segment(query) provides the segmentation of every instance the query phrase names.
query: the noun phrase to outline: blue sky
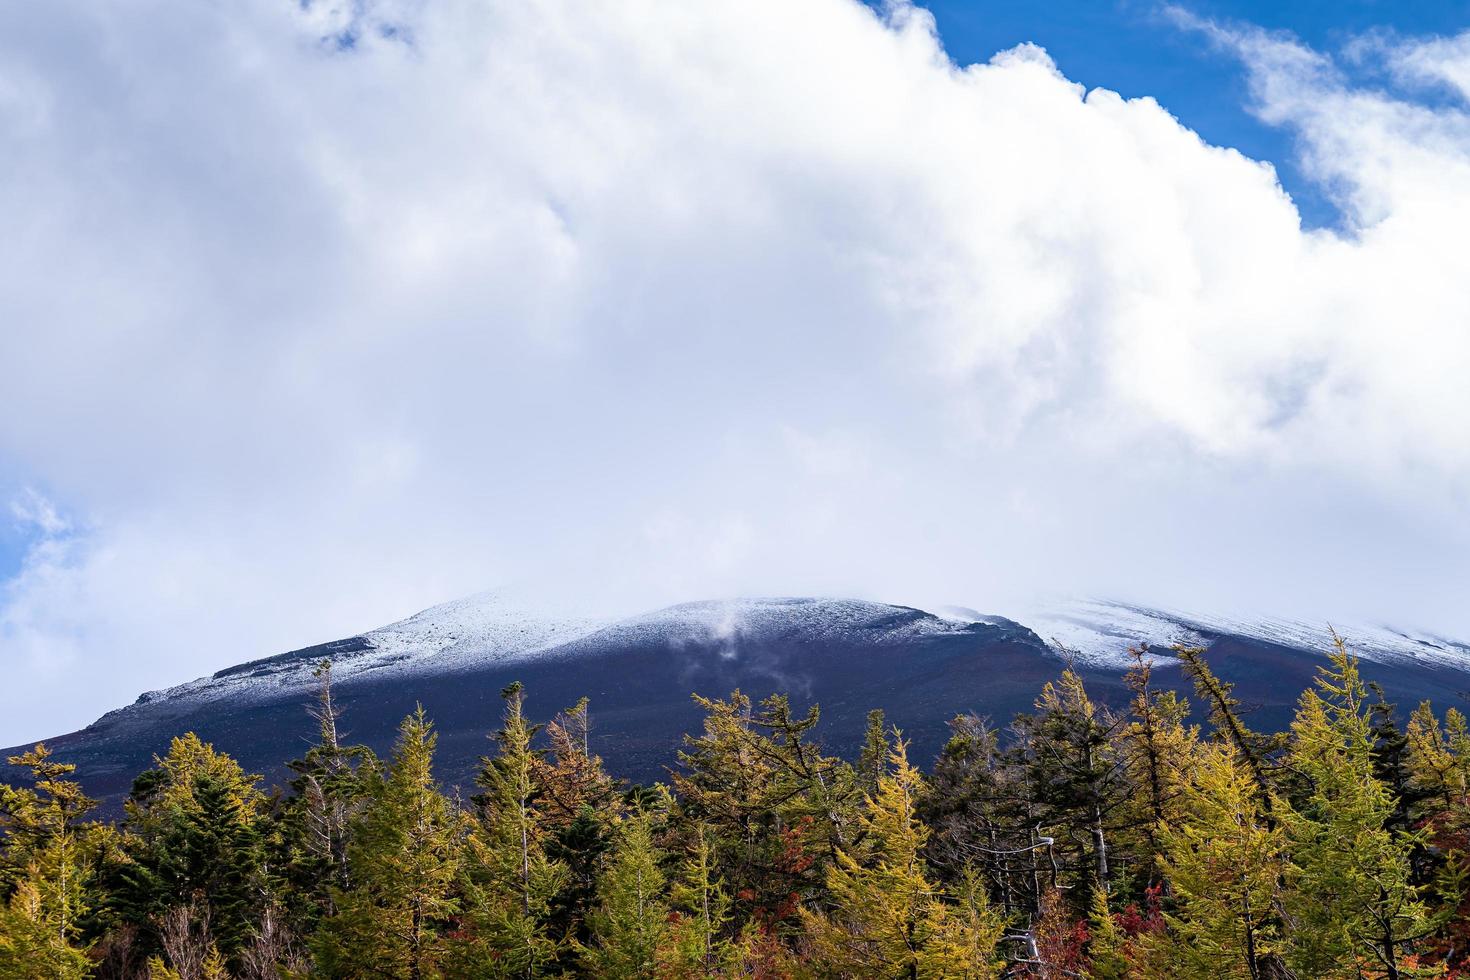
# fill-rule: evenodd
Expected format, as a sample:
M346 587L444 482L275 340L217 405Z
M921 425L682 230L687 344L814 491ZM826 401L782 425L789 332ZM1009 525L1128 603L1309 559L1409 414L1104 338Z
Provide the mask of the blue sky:
M1161 4L1143 0L1058 0L1044 4L1022 0L931 0L923 5L934 12L947 49L958 62L984 61L996 52L1027 41L1044 46L1067 76L1087 86L1109 88L1127 97L1152 96L1207 140L1273 163L1309 225L1336 225L1340 215L1318 185L1301 174L1291 131L1263 123L1251 113L1245 68L1229 53L1209 47L1199 36L1184 32L1160 13ZM1454 35L1470 23L1470 7L1463 3L1293 0L1286 2L1215 2L1181 3L1177 5L1199 16L1289 32L1317 50L1332 51L1369 32L1388 31L1406 35Z
M1470 295L1461 258L1470 217L1470 21L1461 5L1186 4L1193 28L1142 3L933 3L933 12L839 0L616 4L482 0L96 4L0 4L0 365L0 655L11 681L0 694L0 744L80 726L121 701L231 664L369 629L442 601L507 584L623 612L729 595L827 594L1015 613L1045 594L1092 594L1199 612L1408 626L1470 637L1470 386Z

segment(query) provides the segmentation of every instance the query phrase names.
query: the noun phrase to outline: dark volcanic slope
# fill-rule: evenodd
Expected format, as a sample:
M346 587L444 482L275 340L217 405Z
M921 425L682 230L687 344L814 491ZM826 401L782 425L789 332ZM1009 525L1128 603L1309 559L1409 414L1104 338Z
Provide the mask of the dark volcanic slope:
M396 723L422 702L440 730L439 768L446 783L466 785L498 722L501 689L516 679L527 685L529 711L541 719L587 695L592 701L594 747L616 773L639 781L662 778L685 733L697 730L701 716L690 694L724 695L737 687L756 698L779 690L800 706L815 700L822 707L821 737L832 750L855 751L869 708L882 707L911 740L916 759L929 760L944 743L946 719L970 711L1004 721L1030 705L1042 685L1064 667L1062 657L1032 630L1007 620L955 623L911 608L837 600L763 600L729 604L692 604L599 628L552 632L552 644L525 658L465 648L472 630L459 630L432 647L459 652L415 659L379 638L378 645L394 653L353 671L352 656L374 650L373 634L223 671L213 679L145 697L78 732L48 741L62 760L75 762L88 789L114 805L172 736L192 730L272 781L282 781L283 763L304 751L315 730L305 711L311 695L305 667L322 656L338 656L345 665L337 689L349 738L388 752ZM1319 654L1243 635L1209 634L1211 663L1237 690L1261 728L1285 725L1296 698L1324 661ZM1402 703L1455 703L1470 682L1463 670L1443 662L1363 663L1364 672ZM1095 698L1120 705L1125 700L1118 661L1078 662ZM1181 684L1177 667L1164 660L1155 675L1164 686Z

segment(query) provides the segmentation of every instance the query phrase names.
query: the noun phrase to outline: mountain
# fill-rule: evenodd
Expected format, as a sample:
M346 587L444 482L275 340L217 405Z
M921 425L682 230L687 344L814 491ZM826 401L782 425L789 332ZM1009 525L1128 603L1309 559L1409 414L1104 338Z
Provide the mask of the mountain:
M242 664L167 690L150 692L77 732L47 740L62 760L76 763L87 788L113 808L170 737L192 729L270 780L283 780L283 762L303 753L315 730L304 709L314 695L314 666L331 658L347 736L386 752L399 719L421 702L440 731L439 769L447 783L467 786L500 715L499 691L514 680L525 682L531 714L544 719L584 695L591 698L594 746L615 773L638 780L661 779L685 732L697 731L702 717L690 693L724 696L737 687L756 697L786 692L798 706L821 704L821 737L833 751L855 751L868 709L881 706L912 741L916 759L930 759L944 743L946 719L964 711L987 715L1002 723L1030 705L1042 685L1071 661L1100 701L1123 704L1127 648L1145 642L1157 648L1159 684L1188 689L1167 647L1178 642L1207 647L1213 669L1232 682L1260 728L1282 727L1332 645L1328 628L1278 620L1242 621L1180 614L1106 601L1067 602L1013 619L954 606L933 610L846 599L804 598L744 599L682 604L628 618L600 618L545 612L489 594L453 601L368 633ZM1428 697L1443 706L1459 702L1470 685L1470 645L1432 635L1373 628L1343 631L1369 679L1381 683L1390 698L1408 706Z

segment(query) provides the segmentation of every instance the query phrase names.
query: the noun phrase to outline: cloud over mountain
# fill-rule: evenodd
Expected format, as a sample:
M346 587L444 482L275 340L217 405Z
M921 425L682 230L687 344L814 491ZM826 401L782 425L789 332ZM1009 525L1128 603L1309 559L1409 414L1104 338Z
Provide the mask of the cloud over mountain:
M0 12L0 470L35 543L0 593L0 657L23 664L0 702L15 739L80 722L128 692L370 625L501 581L552 582L612 606L751 591L939 598L995 608L1035 589L1115 592L1194 607L1266 606L1296 615L1402 616L1429 627L1465 630L1470 534L1470 297L1462 255L1470 213L1469 46L1461 39L1366 38L1336 56L1249 28L1174 17L1245 63L1258 114L1297 133L1303 158L1343 211L1341 228L1306 230L1270 166L1205 142L1153 101L1080 88L1031 44L968 67L951 62L927 13L899 2L877 13L851 0L788 2L187 4L150 0L126 8L76 2ZM61 684L82 685L76 717L54 724L39 706ZM194 660L203 635L219 664Z

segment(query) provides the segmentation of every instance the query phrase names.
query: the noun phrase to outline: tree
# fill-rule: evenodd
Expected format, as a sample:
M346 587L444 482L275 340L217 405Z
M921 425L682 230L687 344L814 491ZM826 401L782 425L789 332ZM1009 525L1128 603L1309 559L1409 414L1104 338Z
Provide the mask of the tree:
M1094 888L1109 891L1112 885L1108 840L1117 813L1129 800L1126 762L1118 752L1118 737L1125 722L1091 703L1080 676L1068 668L1057 682L1045 684L1033 714L1020 716L1015 724L1019 762L1025 773L1031 798L1038 803L1041 823L1054 828L1063 853L1074 855L1068 865Z
M401 723L389 774L375 798L353 824L348 856L353 888L335 893L336 913L324 921L314 944L319 968L325 976L366 976L420 980L438 975L447 933L459 908L453 887L459 875L463 821L440 791L431 771L437 737L421 706Z
M6 904L0 908L0 976L60 980L90 976L91 962L81 938L80 921L88 911L87 898L88 872L80 859L77 838L72 830L62 830L32 853L25 876L18 880Z
M1445 920L1438 931L1424 942L1426 958L1453 971L1470 967L1470 850L1470 734L1464 714L1453 708L1446 710L1442 727L1427 701L1413 711L1405 733L1405 760L1409 785L1418 805L1410 812L1425 844L1417 869L1417 879L1428 884L1427 892Z
M817 721L814 710L801 719L794 719L784 698L768 698L757 713L748 698L737 690L726 701L694 697L706 711L702 735L687 738L673 782L685 817L706 824L722 869L742 912L768 928L790 918L801 899L821 886L819 862L833 852L839 823L848 820L842 810L844 794L856 795L850 768L820 754L804 738Z
M1286 907L1293 920L1291 959L1301 972L1314 976L1352 969L1365 976L1381 976L1395 980L1404 974L1403 957L1414 942L1432 933L1439 924L1421 899L1421 888L1412 882L1410 857L1418 842L1414 834L1391 831L1387 826L1396 806L1392 795L1375 773L1373 726L1357 664L1339 638L1329 666L1319 672L1316 690L1305 691L1292 726L1291 765L1309 787L1297 805L1282 814L1290 841L1293 869Z
M86 796L79 782L68 778L77 770L75 765L55 761L49 748L43 743L37 743L31 751L6 758L9 765L26 770L30 786L22 788L0 782L0 833L4 842L3 858L0 862L0 888L5 888L25 876L32 855L63 833L79 831L84 817L96 807L96 801Z
M71 777L76 766L55 761L46 745L37 743L32 750L7 758L10 765L26 769L32 786L20 789L0 782L0 833L4 844L0 852L0 950L0 975L68 978L88 975L91 970L83 922L93 910L93 865L114 835L95 824L83 824L83 818L97 805Z
M613 825L624 810L617 783L605 772L601 759L590 751L591 718L588 699L583 698L554 717L546 727L549 755L533 754L533 778L539 793L539 823L544 829L545 855L565 869L565 880L552 900L548 926L559 933L585 940L585 916L595 902L596 882L606 853L612 843Z
M672 918L671 935L663 961L663 969L669 976L693 978L722 975L734 971L738 967L741 949L726 933L733 918L731 899L718 876L714 852L705 827L698 823L693 829L689 846L672 889L671 898L675 913Z
M498 755L484 760L477 781L484 791L476 799L479 821L467 839L465 933L456 952L457 970L483 976L532 977L556 959L560 945L547 926L552 901L566 880L566 869L546 856L539 801L541 794L539 758L530 745L536 730L524 717L524 692L520 684L513 684L501 693L505 703L502 726L496 736Z
M1269 819L1274 819L1271 814L1274 775L1279 755L1285 744L1285 738L1280 734L1264 734L1253 731L1242 719L1239 701L1233 697L1233 685L1218 678L1210 669L1205 659L1206 649L1179 644L1171 648L1187 675L1192 679L1199 701L1206 707L1209 721L1216 737L1228 743L1235 749L1238 758L1251 774L1256 785L1258 798Z
M259 777L244 773L236 761L190 733L172 740L168 754L155 760L156 767L138 776L126 805L126 858L109 869L115 911L124 919L147 927L145 949L159 950L164 919L181 908L198 915L225 958L233 958L248 940L264 891L260 838L264 797L256 787Z
M839 851L836 862L828 869L826 882L832 908L830 916L805 908L803 914L816 965L834 975L902 977L987 977L996 975L995 950L1003 923L990 909L977 879L971 878L959 901L943 894L930 879L922 853L929 831L917 817L917 803L923 791L923 779L907 759L907 744L899 737L890 755L891 773L880 778L875 796L868 797L859 820L862 848L854 852Z
M1184 783L1197 742L1197 729L1187 725L1188 703L1171 690L1158 691L1152 685L1152 662L1146 648L1135 648L1129 652L1133 662L1124 680L1131 693L1130 720L1117 739L1129 785L1134 788L1124 805L1126 823L1139 832L1146 889L1164 884L1156 861L1161 849L1159 835L1167 826L1176 825L1184 813L1181 803L1185 793Z
M1438 722L1429 703L1424 701L1412 713L1405 732L1405 761L1409 784L1417 798L1432 810L1450 810L1462 804L1470 787L1470 728L1463 713L1452 707L1445 712L1443 726Z
M353 822L380 787L382 776L376 756L366 746L343 746L339 729L341 711L334 698L331 662L323 660L313 672L319 683L316 703L307 710L317 724L318 740L303 757L287 764L295 776L290 785L294 793L282 809L281 871L290 887L290 918L306 929L312 929L320 918L335 911L332 894L350 888L349 830Z
M614 807L617 799L617 784L604 770L601 758L592 753L590 747L591 726L589 700L585 697L558 714L545 728L550 747L549 760L546 754L536 752L532 757L533 778L539 788L543 821L549 828L560 829L570 824L587 809L602 810Z
M857 789L866 796L876 792L878 782L885 771L891 749L885 728L885 716L882 709L871 709L868 714L863 743L856 767Z
M1260 807L1256 777L1232 743L1197 745L1182 788L1178 819L1160 829L1160 866L1170 885L1173 909L1165 914L1169 933L1144 937L1152 975L1241 977L1255 980L1280 975L1279 950L1282 944L1276 908L1286 841L1282 830L1269 822Z
M583 949L582 963L590 975L613 980L632 980L653 975L670 938L669 909L663 898L666 879L660 867L662 854L652 841L652 815L640 809L621 824L606 870L598 885L599 904L590 916L591 944Z
M952 734L941 752L921 802L920 815L932 832L925 856L944 880L957 880L967 867L980 870L999 892L1004 914L1038 913L1044 878L1038 855L1036 806L1023 770L1000 750L996 733L985 720L973 715L960 715L948 722Z

